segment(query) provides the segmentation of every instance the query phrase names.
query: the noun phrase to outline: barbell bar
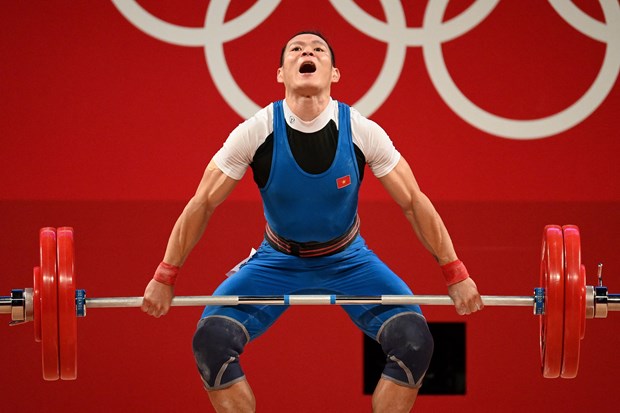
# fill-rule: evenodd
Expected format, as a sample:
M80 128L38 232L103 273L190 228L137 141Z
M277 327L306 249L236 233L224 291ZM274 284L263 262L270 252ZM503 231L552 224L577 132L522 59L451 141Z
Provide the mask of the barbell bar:
M577 375L581 340L585 337L585 319L606 318L609 311L620 311L620 294L610 294L602 284L602 264L598 264L598 286L586 286L586 273L581 261L580 233L578 227L571 225L548 225L543 230L540 275L540 287L535 288L532 296L509 296L491 295L481 296L485 306L502 306L531 307L540 320L540 359L542 375L547 378L573 378ZM0 297L0 314L11 314L11 326L33 321L35 341L42 343L42 369L44 380L73 380L77 378L77 317L85 317L87 308L117 308L138 307L142 306L142 297L111 297L87 298L84 290L76 289L74 236L72 227L41 228L39 235L40 264L33 269L33 288L14 289L10 296ZM275 296L177 296L172 301L173 306L237 305L248 304L277 305L359 305L368 304L391 305L413 304L422 305L453 305L451 298L445 295L390 295L368 296L326 295L279 295Z
M243 304L282 305L361 305L368 304L391 305L453 305L451 298L446 295L416 295L412 296L402 295L362 296L331 295L281 295L277 296L182 296L174 297L171 306L239 305ZM103 297L101 298L85 298L85 308L118 308L141 307L143 297ZM531 296L481 296L483 303L487 306L533 306L535 299Z

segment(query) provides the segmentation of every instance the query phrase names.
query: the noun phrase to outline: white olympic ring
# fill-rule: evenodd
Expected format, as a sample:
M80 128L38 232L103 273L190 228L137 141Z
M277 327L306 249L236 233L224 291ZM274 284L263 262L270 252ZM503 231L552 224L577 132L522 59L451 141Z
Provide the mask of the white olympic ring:
M531 120L516 120L498 116L481 109L465 96L451 78L442 53L442 44L463 35L475 27L493 11L500 0L477 0L458 16L444 22L442 20L449 0L430 0L427 5L421 28L407 27L404 11L400 2L389 0L380 0L386 17L385 22L369 15L352 0L329 0L335 10L356 29L370 37L387 44L386 56L377 78L368 91L353 105L368 118L385 102L395 87L403 68L408 47L417 46L422 48L424 60L432 83L445 103L460 117L476 128L499 137L523 140L545 138L565 131L582 122L596 110L612 90L620 71L620 6L616 0L599 0L606 22L599 22L582 11L569 0L548 0L553 9L571 26L592 39L606 44L605 55L598 75L584 95L567 108L549 116ZM204 27L192 28L170 24L150 14L133 0L112 0L113 4L126 19L150 36L175 45L204 48L208 70L220 94L232 109L243 118L249 118L261 108L240 89L228 68L223 49L224 43L243 36L264 22L280 4L280 0L259 0L241 15L229 21L223 22L231 0L210 1L206 14Z

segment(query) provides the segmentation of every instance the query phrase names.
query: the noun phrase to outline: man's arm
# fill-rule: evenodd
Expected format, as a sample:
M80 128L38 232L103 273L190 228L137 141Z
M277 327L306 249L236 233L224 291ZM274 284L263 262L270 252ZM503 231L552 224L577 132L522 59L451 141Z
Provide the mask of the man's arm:
M405 159L401 156L400 160L393 170L379 179L383 186L402 209L406 218L410 223L418 238L428 251L433 255L441 266L458 260L458 258L447 230L440 216L427 196L421 191L409 166ZM459 314L468 314L482 308L483 304L474 281L469 277L448 287L448 292L455 304L456 309Z
M211 217L215 210L226 198L232 191L238 182L223 173L212 160L207 167L195 194L187 204L177 220L170 235L164 257L163 262L174 267L181 267L194 247L202 236ZM142 306L142 310L150 315L158 317L167 313L174 295L174 287L157 281L153 278L146 287Z

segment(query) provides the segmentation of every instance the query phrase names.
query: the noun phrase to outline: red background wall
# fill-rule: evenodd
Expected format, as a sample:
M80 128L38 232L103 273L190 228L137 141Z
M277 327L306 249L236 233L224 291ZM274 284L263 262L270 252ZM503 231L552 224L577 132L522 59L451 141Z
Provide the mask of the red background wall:
M74 2L57 0L36 2L3 2L0 6L0 88L2 112L0 119L0 260L3 264L0 295L31 284L32 267L37 263L39 227L73 225L76 230L78 286L92 296L139 296L162 255L170 228L200 178L203 168L233 127L243 120L223 99L212 79L203 48L174 45L155 39L133 26L110 1ZM422 188L431 197L447 223L461 258L467 263L483 294L529 295L538 282L540 235L546 223L574 223L581 227L583 260L589 270L588 284L593 284L596 264L604 261L610 291L618 291L616 237L619 220L618 115L620 96L617 82L594 112L572 128L546 138L519 140L495 136L469 124L450 109L431 82L420 47L410 46L397 85L371 117L382 125L411 165ZM47 383L40 378L40 347L32 340L31 325L2 329L0 395L4 403L22 399L26 411L210 411L193 363L190 342L201 308L176 308L166 317L155 321L135 309L89 310L87 318L79 320L79 380ZM472 30L443 44L442 51L451 76L466 96L487 111L507 118L529 120L551 116L576 102L597 78L607 46L575 30L546 3L504 0ZM588 322L578 378L571 380L546 380L540 376L538 362L538 320L525 308L492 308L463 319L450 308L425 307L428 321L465 321L467 325L467 396L420 396L416 411L473 410L518 412L533 406L587 411L595 397L612 405L620 400L614 389L619 316ZM276 326L247 349L243 362L262 411L337 412L369 412L370 397L362 395L362 337L337 307L291 308ZM343 80L332 88L334 98L355 104L375 82L388 46L355 29L326 1L281 3L265 21L247 34L223 44L228 67L240 88L261 107L283 95L275 80L279 51L289 35L301 29L318 28L327 33L335 49ZM180 295L210 294L226 272L260 242L264 222L257 192L249 175L215 215L206 235L184 267L176 293ZM397 208L368 172L360 208L363 234L371 246L419 293L445 294L435 263L417 241ZM203 27L210 2L185 0L173 3L141 0L137 3L157 18L183 27ZM403 2L408 27L421 27L427 3ZM606 21L600 4L584 0L573 3L598 22ZM242 16L255 2L234 0L227 10L226 21ZM458 17L476 2L451 1L443 21ZM356 1L365 11L383 22L387 19L379 1ZM608 25L612 38L620 38L620 27L613 21ZM618 1L610 0L605 3L617 11Z

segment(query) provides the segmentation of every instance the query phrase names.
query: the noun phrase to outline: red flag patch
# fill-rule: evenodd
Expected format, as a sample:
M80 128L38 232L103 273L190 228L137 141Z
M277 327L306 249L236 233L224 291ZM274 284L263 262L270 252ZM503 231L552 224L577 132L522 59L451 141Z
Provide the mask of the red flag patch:
M339 189L341 189L351 184L351 179L350 175L346 175L346 176L339 178L336 181L338 190Z

